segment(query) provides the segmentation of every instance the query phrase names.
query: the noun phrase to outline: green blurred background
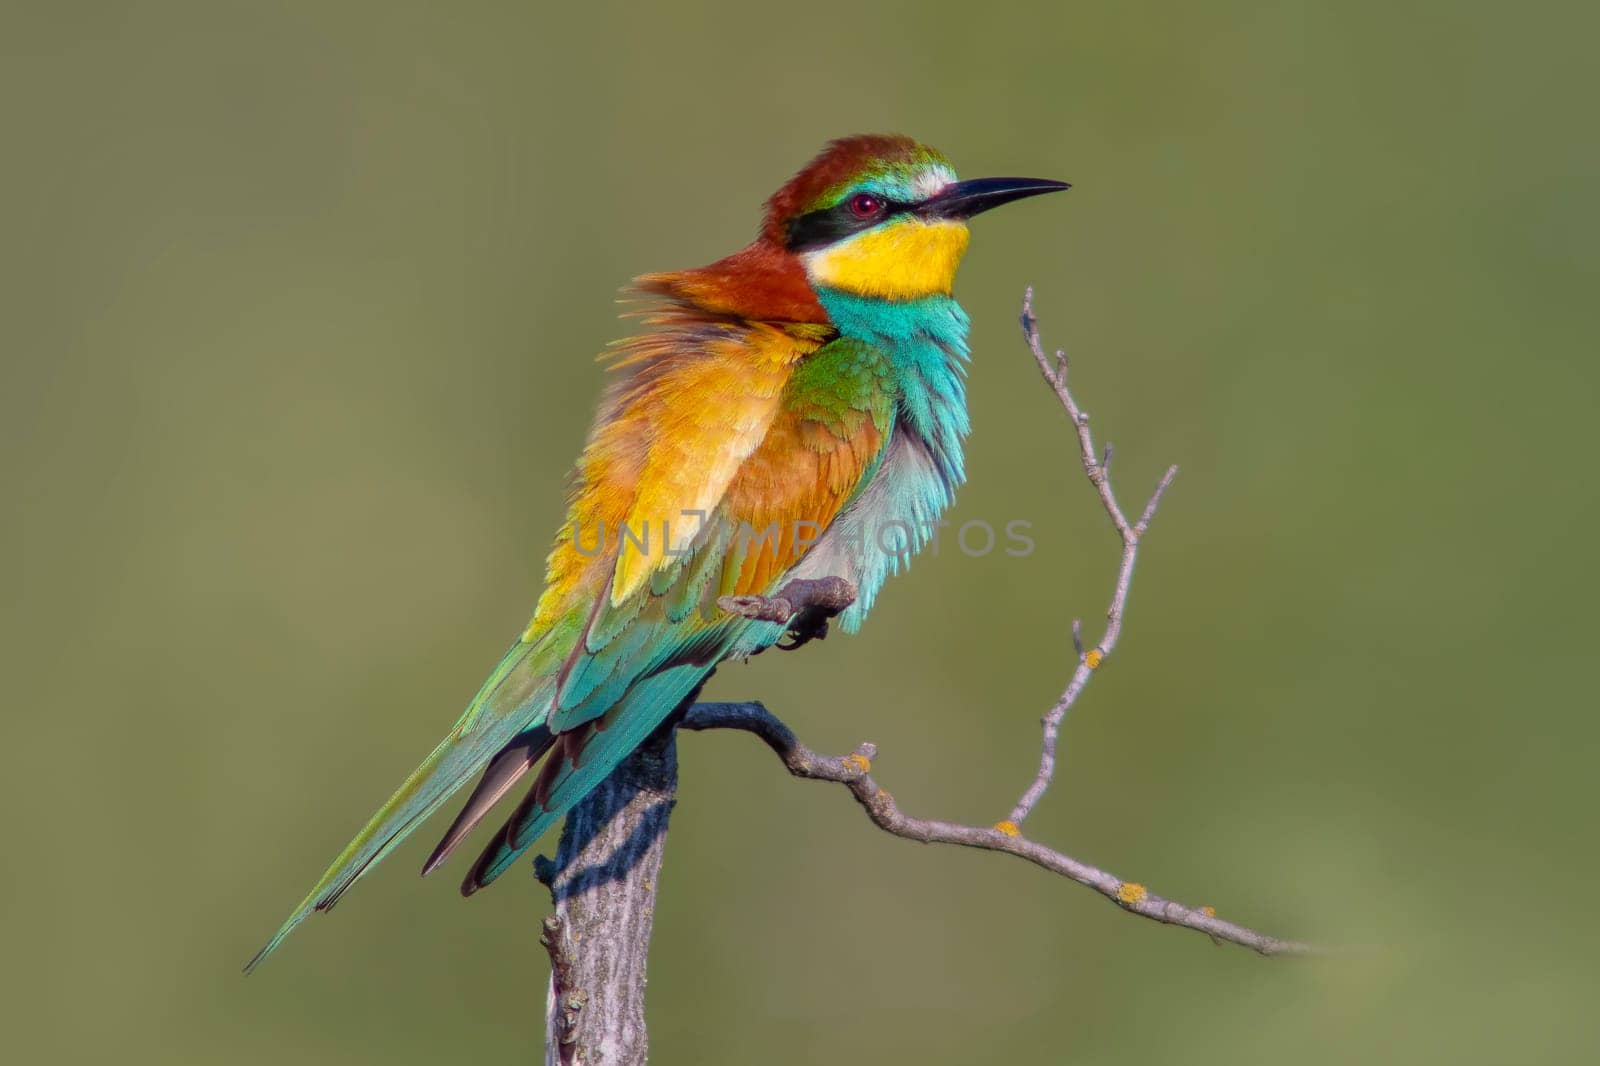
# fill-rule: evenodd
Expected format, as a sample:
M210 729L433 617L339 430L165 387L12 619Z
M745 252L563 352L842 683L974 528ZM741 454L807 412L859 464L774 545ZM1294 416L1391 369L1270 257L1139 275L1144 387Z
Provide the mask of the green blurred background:
M531 611L564 485L603 376L590 357L619 332L613 294L635 272L705 263L749 239L761 200L829 137L860 130L904 130L945 149L965 176L1022 173L1071 179L1074 191L980 219L957 293L975 318L970 479L953 518L1034 522L1033 558L927 556L888 589L864 634L722 671L715 694L765 699L821 750L878 742L880 779L913 812L987 823L1007 810L1037 758L1037 720L1068 674L1068 619L1104 610L1116 548L1014 326L1022 286L1035 283L1047 337L1075 353L1075 380L1131 502L1173 461L1183 469L1146 547L1122 647L1069 722L1060 779L1032 824L1036 836L1167 894L1266 929L1360 950L1320 962L1272 961L1120 914L1091 893L1006 859L886 839L838 790L791 781L749 737L686 737L649 986L655 1062L675 1064L1566 1062L1596 1042L1593 594L1597 179L1592 6L1373 3L750 5L7 5L0 19L0 201L7 658L3 1015L14 1061L176 1063L528 1061L541 1037L545 960L533 937L549 902L528 875L462 904L451 875L418 881L431 825L329 917L312 920L256 978L237 971L350 834L434 742Z

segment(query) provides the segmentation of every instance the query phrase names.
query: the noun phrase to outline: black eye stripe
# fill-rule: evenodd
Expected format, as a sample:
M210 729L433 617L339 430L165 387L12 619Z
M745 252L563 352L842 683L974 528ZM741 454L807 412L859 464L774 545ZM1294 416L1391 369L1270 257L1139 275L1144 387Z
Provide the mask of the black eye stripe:
M910 211L915 205L890 200L877 194L870 194L878 198L884 209L870 218L858 218L849 206L853 196L832 207L811 212L790 220L786 228L785 243L787 249L796 253L827 245L877 225L890 218Z

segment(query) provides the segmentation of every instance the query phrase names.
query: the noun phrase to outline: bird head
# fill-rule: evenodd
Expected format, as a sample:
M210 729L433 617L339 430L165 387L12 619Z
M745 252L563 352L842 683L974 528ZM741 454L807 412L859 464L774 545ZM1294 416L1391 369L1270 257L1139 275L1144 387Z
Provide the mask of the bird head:
M833 141L769 200L761 237L801 261L812 288L890 300L908 300L951 291L955 273L968 242L967 221L976 214L1017 199L1068 188L1065 182L1028 178L988 178L960 181L944 155L905 136L859 135Z
M900 301L949 292L968 239L967 220L985 210L1016 199L1068 188L1068 184L1044 179L994 178L960 181L943 155L904 136L858 135L833 141L768 200L761 232L751 245L702 268L642 275L635 290L717 314L802 323L827 323L829 319L818 295L835 292Z

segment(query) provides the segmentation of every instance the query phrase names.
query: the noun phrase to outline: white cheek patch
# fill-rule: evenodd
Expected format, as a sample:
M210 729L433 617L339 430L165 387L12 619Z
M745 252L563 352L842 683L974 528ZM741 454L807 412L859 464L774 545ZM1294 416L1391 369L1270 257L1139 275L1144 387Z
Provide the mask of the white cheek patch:
M932 197L957 180L954 172L948 166L933 164L919 170L912 179L911 188L916 199L920 200Z

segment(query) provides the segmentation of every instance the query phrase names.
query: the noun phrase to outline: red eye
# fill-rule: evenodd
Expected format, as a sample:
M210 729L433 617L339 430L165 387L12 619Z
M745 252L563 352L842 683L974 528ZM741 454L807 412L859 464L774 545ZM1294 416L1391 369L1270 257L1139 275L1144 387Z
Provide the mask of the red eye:
M858 193L851 197L849 203L850 210L856 217L864 219L873 217L881 212L884 205L881 199L869 193Z

